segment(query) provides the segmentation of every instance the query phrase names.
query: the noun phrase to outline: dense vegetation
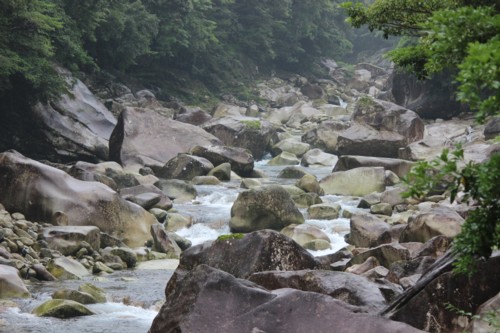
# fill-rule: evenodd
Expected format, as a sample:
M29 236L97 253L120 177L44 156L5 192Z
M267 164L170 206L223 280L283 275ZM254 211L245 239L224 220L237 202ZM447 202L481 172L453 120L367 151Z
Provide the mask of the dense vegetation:
M399 47L389 53L389 57L400 67L414 73L421 78L426 78L445 70L456 73L455 77L458 82L457 100L468 104L477 111L478 121L484 121L487 116L497 114L500 109L500 26L499 3L495 0L427 0L423 1L403 0L376 0L369 6L359 2L355 3L349 2L342 4L347 10L350 22L356 27L367 25L370 30L381 30L387 38L389 35L404 36Z
M390 52L389 56L399 67L414 73L423 79L446 70L456 74L458 85L457 99L470 105L477 113L477 121L484 122L488 117L500 114L500 26L499 3L494 0L427 0L423 1L403 0L377 0L370 4L348 2L342 6L347 9L350 21L356 28L366 24L370 30L381 30L387 38L390 35L403 36L401 46ZM470 274L475 263L480 258L488 258L494 249L500 248L500 194L498 186L500 182L500 154L496 153L489 160L482 164L470 163L463 167L458 167L463 157L463 150L460 148L450 154L445 149L440 157L432 161L421 161L407 177L407 182L410 186L408 196L423 197L432 192L438 187L445 187L451 196L453 202L460 191L464 194L462 200L474 206L462 227L462 232L455 238L453 248L459 259L456 263L456 271Z
M333 0L296 1L291 0L262 1L258 0L97 0L0 0L0 93L15 89L23 89L34 99L45 99L60 92L62 83L54 68L55 64L86 74L107 72L117 76L124 75L136 77L146 85L176 80L179 74L216 86L230 86L236 77L265 70L292 69L296 72L312 70L322 56L337 57L348 52L352 44L344 37L342 12Z

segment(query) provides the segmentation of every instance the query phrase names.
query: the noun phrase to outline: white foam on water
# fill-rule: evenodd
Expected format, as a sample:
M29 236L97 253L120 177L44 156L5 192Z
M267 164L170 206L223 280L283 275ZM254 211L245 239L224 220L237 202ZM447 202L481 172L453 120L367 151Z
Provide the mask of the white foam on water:
M210 227L206 225L199 223L192 226L188 228L184 228L176 231L177 234L190 240L193 246L204 243L205 241L217 239L220 235L226 234L230 234L229 225L225 225L220 228L216 229Z
M344 247L348 245L344 239L344 235L348 233L350 229L350 223L349 219L343 218L337 218L339 219L328 220L324 220L308 219L305 223L317 227L323 231L329 238L331 243L331 249L317 251L311 250L307 250L315 256L321 256L334 253Z

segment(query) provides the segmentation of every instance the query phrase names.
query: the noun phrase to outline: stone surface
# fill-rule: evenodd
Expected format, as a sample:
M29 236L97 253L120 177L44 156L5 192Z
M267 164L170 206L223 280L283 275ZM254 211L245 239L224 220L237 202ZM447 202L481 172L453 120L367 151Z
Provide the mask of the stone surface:
M224 163L230 163L232 170L241 176L248 176L253 171L254 165L254 159L250 152L243 148L220 146L205 146L207 147L197 146L191 149L191 154L205 158L212 162L214 166L217 166Z
M307 210L308 215L310 219L325 219L327 220L334 219L338 218L340 213L341 207L339 204L330 204L325 203L321 204L311 205Z
M82 264L75 260L67 257L60 257L51 260L47 266L48 271L54 276L59 279L80 279L86 276L90 275L90 273Z
M270 160L267 164L273 166L295 165L301 164L300 163L300 162L296 155L293 154L288 152L284 151Z
M331 167L335 166L338 160L338 157L332 154L325 153L321 149L315 148L305 153L301 160L301 165L306 166L312 166L316 165L321 166L331 166Z
M333 172L338 171L344 171L360 167L382 167L386 170L389 170L395 173L398 177L402 177L406 175L414 164L414 162L412 162L400 159L366 156L344 155L339 157L338 161L335 165Z
M219 165L212 169L208 174L209 176L213 176L220 180L221 181L230 181L231 179L231 167L230 163L226 162Z
M190 248L183 252L178 268L167 285L166 294L170 294L178 285L187 273L199 265L204 264L222 270L240 278L248 278L252 273L273 270L281 270L288 271L292 270L315 269L319 265L312 255L293 240L278 232L270 230L262 230L241 236L220 238L212 242L207 242Z
M179 112L175 114L174 119L181 122L187 123L198 126L203 124L207 122L212 119L211 115L205 111L199 108L182 108Z
M234 203L231 209L231 218L229 225L232 232L249 232L262 229L269 229L280 230L287 225L304 223L304 218L300 212L295 206L290 195L283 187L276 185L271 185L244 191L240 193Z
M45 222L57 225L96 226L102 231L110 234L122 240L129 246L141 246L149 237L149 226L157 221L150 213L140 207L123 200L117 193L101 183L80 181L60 170L27 158L16 152L7 152L0 154L0 200L9 211L21 212L30 220Z
M353 169L346 171L342 171L336 172L320 180L320 185L326 194L361 196L374 192L382 192L385 188L385 175L383 167L361 167L359 168Z
M223 118L213 119L203 125L203 129L220 139L226 146L244 148L248 149L254 158L258 160L263 158L266 153L269 152L271 147L275 140L275 129L269 122L255 118L236 116L229 116Z
M350 220L350 231L349 236L346 241L351 244L357 247L375 247L382 244L391 242L392 238L390 232L390 226L389 224L374 216L366 214L354 214Z
M147 185L140 185L132 187L122 188L119 192L122 197L136 196L147 193L153 193L160 196L160 200L153 205L153 208L158 208L164 210L168 210L172 208L173 204L169 197L162 191L157 187L152 184Z
M485 262L478 262L477 270L470 276L451 272L453 260L452 256L446 255L440 258L419 280L414 286L408 289L394 302L382 311L383 315L397 321L401 321L428 332L438 333L445 332L456 333L463 332L467 327L469 321L457 312L447 310L447 304L451 304L462 311L476 313L480 305L497 295L499 290L498 279L500 272L500 257L497 252Z
M360 264L364 262L367 258L374 257L383 267L390 268L391 264L398 261L407 260L410 258L410 253L408 249L396 243L392 243L390 244L383 244L356 255L349 262L348 266L356 264Z
M167 118L151 110L127 107L120 115L116 126L111 135L109 144L110 152L109 158L121 164L126 170L137 171L143 166L147 166L160 168L167 162L179 153L188 153L192 147L198 146L221 145L221 141L216 138L199 127Z
M256 283L269 290L274 290L284 288L291 288L299 290L315 292L327 295L352 305L359 306L365 312L376 313L384 308L387 304L385 299L375 283L370 281L365 277L343 272L302 270L285 272L271 271L254 273L249 277L249 281Z
M155 174L160 178L169 179L192 180L196 176L203 176L209 174L207 173L215 167L210 161L205 158L191 155L183 153L179 153L179 154L171 159L162 167L158 169Z
M84 283L79 286L78 291L89 294L95 299L97 303L105 303L106 301L106 295L104 290L90 283Z
M45 302L33 309L32 313L40 317L54 317L63 319L76 317L81 316L94 315L95 313L88 308L81 304L74 301L61 299L53 299Z
M308 193L315 193L319 195L323 195L324 193L316 177L312 175L305 175L296 182L296 186L301 189Z
M330 242L329 237L322 230L317 227L311 225L305 224L301 224L297 225L293 224L282 229L281 233L288 237L292 239L302 246L309 242L314 240L319 239Z
M168 196L167 197L177 202L183 202L192 200L196 198L197 192L194 186L185 181L172 179L173 180L166 180L162 179L158 181L153 184Z
M237 279L231 275L204 265L201 265L190 274L183 283L169 293L165 303L150 327L149 333L172 332L218 332L222 333L243 332L301 333L306 332L324 333L331 332L333 326L338 333L359 332L415 333L420 331L407 325L366 314L354 313L355 308L325 295L289 289L282 289L270 292L246 280Z
M59 289L52 294L52 298L55 299L62 299L69 300L82 304L93 304L97 303L97 301L92 295L88 293L70 289Z
M310 146L308 143L301 142L294 138L288 138L283 140L282 140L275 144L272 148L272 154L276 156L283 152L287 152L295 155L300 158L309 150Z
M15 298L26 298L31 296L23 281L19 276L19 272L16 268L1 264L0 265L0 299Z
M151 225L151 232L153 239L153 245L152 250L163 253L166 253L169 259L178 259L182 251L179 247L174 239L169 235L161 224Z
M89 244L94 251L98 251L100 248L100 232L99 228L91 226L55 226L51 227L47 227L43 229L43 235L48 244L49 248L60 252L64 255L74 255L82 246L82 242Z
M442 235L451 238L455 237L461 230L461 226L464 221L460 215L451 209L443 207L435 208L428 212L420 214L412 218L409 218L407 227L402 232L400 238L400 242L409 242L413 241L420 242L425 242L436 236Z

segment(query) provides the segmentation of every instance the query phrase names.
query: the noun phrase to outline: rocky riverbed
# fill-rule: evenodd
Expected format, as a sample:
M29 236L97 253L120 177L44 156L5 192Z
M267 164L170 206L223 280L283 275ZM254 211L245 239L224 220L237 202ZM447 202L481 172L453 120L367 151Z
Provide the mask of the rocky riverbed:
M80 81L75 81L73 96L50 105L38 105L33 111L41 122L50 161L38 161L28 157L33 150L0 152L0 297L2 301L0 328L10 331L49 332L58 327L83 332L110 330L137 332L329 332L334 326L338 332L458 332L478 324L447 308L447 304L477 314L498 302L498 258L496 254L470 279L451 274L450 243L459 232L470 207L463 202L451 204L445 191L419 200L403 198L405 187L401 182L416 160L428 160L438 155L443 148L463 144L466 161L482 162L500 149L494 141L495 125L477 126L467 113L453 119L422 119L418 113L391 102L390 72L374 65L360 63L349 80L339 68L332 68L331 79L311 81L299 76L272 79L259 85L263 105L221 102L212 112L157 100L152 92L144 90L133 93L126 87L93 93Z

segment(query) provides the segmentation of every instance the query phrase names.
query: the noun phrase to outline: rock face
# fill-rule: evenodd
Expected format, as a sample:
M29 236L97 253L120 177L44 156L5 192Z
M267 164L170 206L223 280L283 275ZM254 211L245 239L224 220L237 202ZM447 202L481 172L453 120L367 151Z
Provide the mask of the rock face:
M428 332L439 333L455 333L462 332L467 328L468 320L456 312L446 309L446 304L451 304L457 308L466 312L475 313L480 305L498 294L499 290L498 277L500 273L500 257L497 253L485 262L479 262L477 269L470 277L463 274L455 274L451 272L453 259L446 255L442 257L417 281L416 285L406 291L393 303L383 311L384 315L394 320L401 321Z
M156 223L156 218L138 206L125 201L115 192L101 183L80 181L59 170L27 158L16 152L7 152L0 154L0 200L8 210L21 212L30 220L47 222L57 225L96 226L102 231L121 239L130 246L141 246L150 238L149 229L151 224Z
M249 232L264 229L269 229L280 230L290 224L299 224L304 223L304 218L300 212L296 207L289 193L283 187L275 185L262 187L248 190L239 194L231 209L231 219L229 225L232 232Z
M19 272L16 268L1 264L0 265L0 299L12 298L16 298L21 297L25 298L31 296L25 285L23 281L19 276Z
M196 146L222 145L221 141L198 127L190 124L184 123L167 118L147 109L133 108L127 107L120 115L116 126L111 136L109 144L110 150L109 158L119 163L126 169L133 171L138 171L142 166L161 167L179 153L187 153L192 148Z
M100 160L106 160L108 155L108 141L117 121L111 113L88 89L80 80L75 80L71 87L69 95L62 95L59 100L44 104L39 103L32 107L20 108L12 115L5 113L0 116L0 123L9 124L9 128L4 129L10 140L2 150L15 148L35 158L40 158L63 162L82 160L96 162ZM14 119L9 119L11 115Z
M150 328L149 333L172 332L205 332L209 333L252 332L297 333L309 332L322 333L332 332L333 327L337 333L364 332L412 333L421 331L404 324L365 314L354 313L351 306L325 295L289 289L282 289L270 292L248 281L235 278L229 274L201 264L199 267L192 271L179 287L169 295Z
M262 159L266 153L270 151L273 144L277 140L275 139L276 133L274 128L269 122L255 118L229 116L227 117L214 119L203 125L203 129L217 137L227 146L245 148L249 150L255 159Z
M440 74L436 75L431 79L423 81L419 80L414 76L408 74L395 72L392 79L392 93L396 103L414 111L421 117L427 119L434 119L438 118L445 119L449 119L464 110L463 106L458 103L454 97L456 90L450 83L450 74Z
M385 188L385 175L383 167L361 167L345 171L335 172L328 176L320 180L320 185L325 194L349 195L358 196L362 196L374 192L382 192Z
M266 289L273 290L284 288L290 288L324 294L340 300L352 305L358 306L368 313L375 313L379 311L387 305L386 301L378 287L375 283L364 277L353 274L341 272L303 270L299 271L280 272L272 271L255 273L250 276L249 280L260 285Z

